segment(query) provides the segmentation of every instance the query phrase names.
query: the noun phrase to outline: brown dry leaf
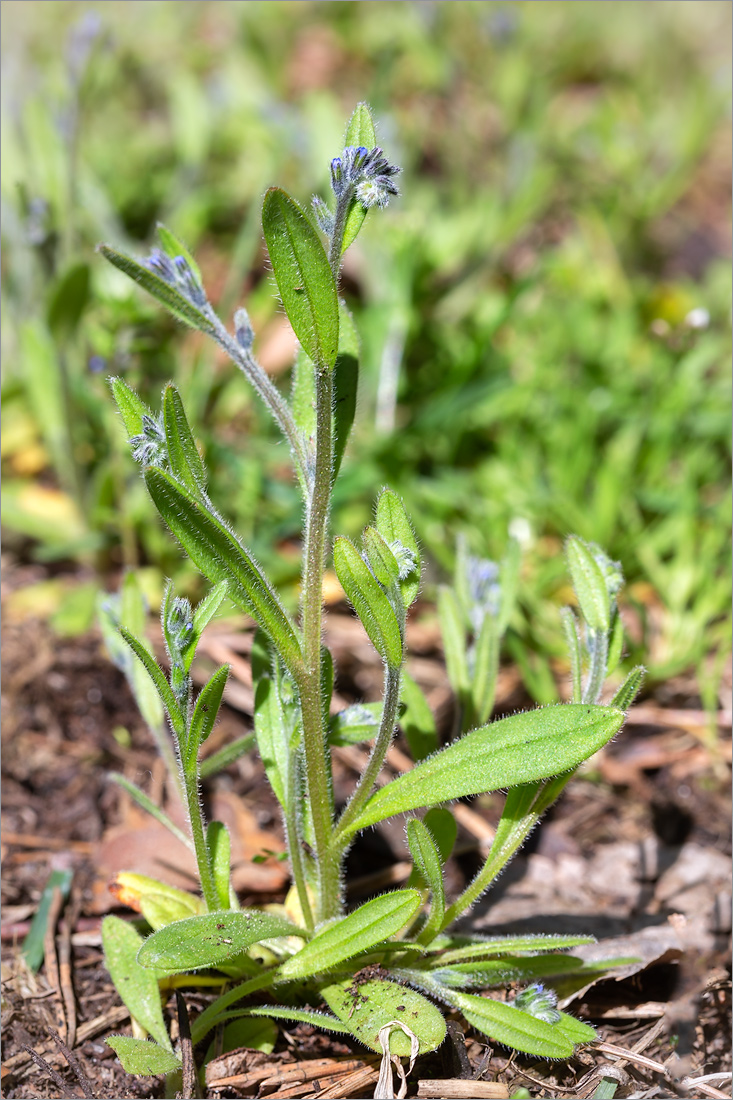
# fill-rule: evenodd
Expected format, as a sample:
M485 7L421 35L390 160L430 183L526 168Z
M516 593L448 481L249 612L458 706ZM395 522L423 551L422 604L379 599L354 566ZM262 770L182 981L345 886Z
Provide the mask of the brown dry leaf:
M611 974L591 978L570 976L552 983L559 996L558 1006L563 1008L582 996L599 981L622 981L654 964L676 961L682 957L683 950L677 930L670 922L656 927L649 927L632 934L602 940L597 943L582 945L573 948L571 954L588 962L625 957L639 960L623 966L614 967Z
M109 911L116 904L107 884L121 871L131 871L158 879L177 888L195 891L198 883L194 855L162 825L134 804L129 804L123 823L107 830L97 846L93 859L97 872L90 911L99 914ZM290 877L286 865L271 858L260 864L251 862L253 857L267 851L281 852L284 846L277 836L260 829L252 812L231 792L217 791L213 797L212 816L226 825L230 833L232 854L232 878L235 891L251 893L277 893L283 889ZM180 816L172 812L170 816L182 824Z

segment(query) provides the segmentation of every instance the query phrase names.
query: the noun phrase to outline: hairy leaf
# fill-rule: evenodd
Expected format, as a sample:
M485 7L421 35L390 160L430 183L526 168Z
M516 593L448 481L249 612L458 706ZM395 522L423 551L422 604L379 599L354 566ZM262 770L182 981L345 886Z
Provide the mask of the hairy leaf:
M230 667L226 665L220 667L209 680L199 693L191 720L186 748L185 766L189 769L194 768L200 747L208 738L212 730L218 715L224 689L228 678Z
M273 186L265 195L262 214L263 230L279 292L286 312L298 339L309 356L318 367L333 367L338 350L339 314L335 281L324 249L309 219L297 203L282 189Z
M102 923L102 940L106 965L116 989L135 1020L163 1047L172 1052L172 1048L163 1017L158 979L153 970L143 968L137 961L137 955L143 942L142 937L130 923L115 916L106 916Z
M154 417L151 410L127 384L124 380L118 377L113 377L109 381L113 396L123 420L128 437L139 435L143 429L143 416Z
M351 541L343 537L335 539L333 554L335 569L339 580L347 596L353 605L372 643L383 658L394 668L399 668L402 662L402 640L399 625L394 611L386 595Z
M304 931L284 919L256 910L229 910L197 916L172 924L154 933L144 941L137 957L141 966L163 969L174 972L194 970L216 966L231 959L255 943L284 936L305 936Z
M453 993L450 998L450 1003L461 1011L466 1020L479 1031L500 1044L530 1054L547 1058L568 1058L573 1054L574 1042L555 1026L512 1006L496 1000L463 993Z
M381 1028L393 1020L399 1020L408 1026L418 1038L420 1053L424 1054L439 1047L446 1035L446 1025L442 1013L423 995L405 986L386 980L360 981L358 977L322 988L321 993L326 1003L357 1039L376 1052L382 1051L378 1036ZM410 1040L403 1031L395 1029L390 1038L390 1052L402 1058L410 1055Z
M405 576L400 583L405 608L409 608L419 593L421 572L419 547L413 529L402 501L393 491L386 489L381 492L377 502L375 526L387 543L394 548L396 542L411 554L415 568Z
M417 890L406 889L379 896L367 902L355 911L319 932L295 955L281 965L279 972L283 978L304 978L335 967L344 960L364 952L398 932L417 912L422 902L420 894Z
M602 571L585 542L575 536L571 536L566 542L565 553L573 584L583 616L591 629L600 633L607 633L610 628L610 618L611 606L607 585Z
M164 392L163 403L163 416L168 458L173 475L181 481L192 494L200 498L206 486L206 472L194 440L178 390L172 384L168 384Z
M181 1069L181 1062L172 1052L155 1042L114 1034L106 1039L106 1043L114 1049L125 1071L136 1076L155 1076L171 1073Z
M611 707L566 704L547 707L514 715L475 730L420 763L410 772L399 777L373 795L362 812L349 826L350 834L399 813L425 806L528 782L569 771L600 748L620 730L624 720L623 713Z
M195 305L176 288L137 260L105 244L100 244L97 250L112 264L142 286L180 320L194 328L211 335L215 334L215 327L213 323L200 308Z

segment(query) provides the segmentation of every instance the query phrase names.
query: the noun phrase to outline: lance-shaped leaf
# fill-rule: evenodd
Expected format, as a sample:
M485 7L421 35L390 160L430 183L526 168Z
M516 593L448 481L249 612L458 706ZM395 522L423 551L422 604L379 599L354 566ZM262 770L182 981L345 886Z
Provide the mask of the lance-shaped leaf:
M166 227L161 223L157 223L156 229L163 248L168 255L173 259L178 256L182 256L184 258L198 280L202 282L201 272L195 259L183 243Z
M290 670L298 668L301 658L300 647L292 625L276 594L260 569L219 517L197 500L164 471L149 467L145 472L146 485L163 519L196 565L213 582L228 580L228 594L232 601L253 617L272 639Z
M642 687L646 671L643 666L636 666L628 675L615 694L611 705L619 708L620 710L627 711L633 702L636 696Z
M575 535L566 541L565 553L573 584L583 616L591 629L600 633L607 633L610 628L611 603L607 585L602 571L587 545Z
M548 1023L510 1005L491 999L463 993L452 993L449 1002L461 1011L468 1023L493 1040L505 1046L530 1054L547 1058L569 1058L573 1053L575 1041L567 1037L557 1025Z
M199 749L209 736L214 726L220 708L223 692L228 678L230 667L226 665L220 667L209 680L199 693L191 720L189 730L185 753L185 765L187 769L194 768L197 758Z
M206 485L206 472L189 425L179 392L172 384L168 384L164 392L163 403L163 418L168 458L172 472L195 496L200 497Z
M229 834L225 825L219 821L211 821L208 825L206 835L206 845L211 857L212 870L218 898L221 909L228 909L230 905L230 881L231 847Z
M139 284L174 314L178 319L194 328L211 335L215 334L215 326L208 316L173 285L134 258L123 253L105 244L100 244L97 250L111 263Z
M369 105L363 102L357 105L349 121L345 136L345 147L351 146L356 147L362 146L371 151L377 144L376 133ZM346 221L342 246L342 253L352 243L360 231L368 211L356 197L352 202Z
M510 936L479 939L469 943L463 942L463 937L451 937L452 947L440 957L438 965L460 963L471 960L478 960L490 957L508 955L514 952L549 952L596 942L593 936L572 936L530 934L519 936Z
M123 420L128 437L141 434L143 429L143 416L154 418L152 411L127 384L124 380L118 377L110 378L110 386L112 390L113 396Z
M135 654L148 673L168 714L172 726L181 743L185 743L186 731L185 719L171 688L162 670L155 659L142 642L123 627L120 627L120 634Z
M426 825L418 819L411 819L407 825L407 839L415 866L431 891L431 908L429 918L419 937L421 943L430 942L439 930L445 913L445 894L443 882L441 857L434 839Z
M116 989L135 1020L161 1045L171 1051L171 1045L163 1017L158 979L154 971L142 968L137 961L137 955L143 942L142 937L130 923L115 916L106 916L102 923L102 940L106 965Z
M305 936L303 930L283 919L257 910L232 910L206 914L179 921L155 932L144 941L136 957L142 967L161 969L172 973L216 966L233 958L252 945L261 941L286 936Z
M395 613L385 593L351 541L343 537L335 539L333 554L335 569L339 580L347 596L353 605L372 643L383 658L394 668L399 668L402 662L402 637Z
M400 583L405 608L409 608L418 595L420 584L420 555L417 540L401 499L392 490L384 489L377 500L375 526L387 543L395 550L395 544L400 544L409 555L414 563L414 569L406 573Z
M311 359L319 367L333 367L338 350L339 318L336 284L325 251L311 222L297 203L283 189L272 187L265 194L262 214L263 230L280 296L296 336Z
M623 713L615 708L587 705L563 704L510 716L473 731L420 763L411 771L399 777L373 795L362 812L348 827L349 834L397 814L420 807L516 785L569 771L598 750L620 730L624 719Z
M374 898L349 915L319 932L296 954L280 966L279 973L282 978L293 979L304 978L333 968L345 960L366 951L397 933L416 914L422 902L419 892L411 889L397 891Z
M125 1071L136 1076L154 1076L172 1073L181 1069L182 1063L172 1052L155 1042L119 1035L108 1036L105 1041L116 1053Z
M446 1033L446 1025L442 1013L423 995L402 985L386 980L375 980L356 983L351 979L320 989L326 1003L357 1039L376 1052L380 1052L379 1030L394 1020L404 1022L417 1037L421 1054L434 1050L442 1043ZM410 1040L403 1031L395 1029L390 1038L390 1052L399 1057L408 1057L410 1053Z

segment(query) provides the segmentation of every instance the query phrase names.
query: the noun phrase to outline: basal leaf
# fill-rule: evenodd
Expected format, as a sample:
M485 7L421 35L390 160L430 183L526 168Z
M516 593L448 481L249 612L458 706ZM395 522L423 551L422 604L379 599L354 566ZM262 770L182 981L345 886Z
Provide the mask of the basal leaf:
M396 814L421 807L536 780L569 771L604 745L620 730L624 720L624 714L614 708L579 704L562 704L513 715L473 731L420 763L410 772L399 777L373 795L362 812L349 826L349 833L358 831Z
M311 222L297 203L282 189L273 186L265 195L262 214L263 230L279 292L286 312L299 341L314 363L320 367L333 367L338 350L339 316L336 285L325 251Z
M100 244L97 250L112 264L142 286L180 320L194 328L211 335L215 334L215 327L210 319L175 287L156 274L137 260L105 244Z
M283 978L292 979L304 978L333 968L346 959L354 957L397 933L416 914L422 902L419 891L408 889L395 891L370 900L355 911L319 932L296 954L280 966L279 973Z
M257 910L229 910L192 917L168 926L154 933L143 942L137 957L141 966L175 972L214 967L231 959L255 943L284 936L304 936L304 932L286 920Z
M142 937L130 923L115 916L106 916L102 923L102 939L106 966L121 998L133 1017L160 1045L172 1052L172 1048L162 1013L161 999L157 976L153 970L141 967L137 961L137 955L143 942Z
M432 893L431 924L438 910L441 921L445 908L445 896L443 884L441 858L434 839L426 825L418 819L410 819L407 824L407 840L416 868ZM441 922L437 919L436 926Z
M292 669L300 664L300 647L294 630L282 605L261 570L220 518L197 500L164 471L150 467L145 472L145 480L149 491L163 519L199 569L213 582L227 580L229 598L254 618L273 640L288 667Z
M419 593L421 570L419 546L406 511L401 499L392 490L384 489L377 500L375 527L395 552L395 543L400 545L407 551L415 567L403 577L400 583L405 608L409 608Z
M171 1073L181 1069L181 1061L169 1050L152 1041L113 1034L106 1039L106 1043L114 1049L125 1071L136 1076L156 1076Z
M343 537L335 539L333 554L335 569L339 580L347 596L354 607L372 643L383 658L394 668L399 668L402 662L402 637L395 613L386 595L351 541Z
M452 993L449 1002L461 1011L467 1022L491 1039L505 1046L540 1057L561 1059L570 1057L574 1050L574 1041L567 1037L556 1025L550 1024L512 1006L496 1000L463 993Z
M168 458L173 475L185 485L188 490L199 498L206 487L206 472L194 440L178 390L172 384L168 384L164 392L163 401L163 417Z
M598 1038L596 1031L592 1026L587 1024L564 1012L560 1012L560 1019L557 1023L553 1025L556 1029L561 1030L564 1036L575 1044L593 1042Z
M418 1037L420 1054L424 1054L437 1048L445 1038L446 1026L442 1013L423 995L405 986L386 980L360 981L358 977L321 988L321 994L328 1005L356 1038L376 1052L381 1051L378 1035L381 1028L394 1019L403 1022ZM400 1057L408 1057L410 1053L410 1041L403 1031L395 1029L390 1037L390 1052Z
M466 944L461 937L451 937L452 947L441 956L440 964L477 960L490 957L510 955L515 952L534 952L559 950L596 942L593 936L531 935L524 935L479 939Z

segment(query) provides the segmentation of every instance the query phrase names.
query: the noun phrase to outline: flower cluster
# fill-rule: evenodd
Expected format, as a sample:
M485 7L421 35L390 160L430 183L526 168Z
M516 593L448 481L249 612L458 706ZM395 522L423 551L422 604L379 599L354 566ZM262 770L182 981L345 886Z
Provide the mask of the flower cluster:
M552 989L546 989L541 982L530 986L516 996L514 1004L519 1009L528 1013L536 1018L551 1024L557 1023L562 1016L557 1009L557 993Z
M155 466L161 468L166 468L168 463L165 433L162 420L145 414L142 418L142 429L141 433L130 438L133 458L144 466Z
M370 151L363 146L347 146L339 157L333 159L331 163L331 179L333 191L337 199L355 191L357 199L366 207L377 205L383 207L388 204L390 196L399 194L392 177L399 173L400 168L390 164L383 155L381 147L376 147Z
M198 307L206 305L206 295L197 277L194 273L185 257L181 255L172 258L165 252L159 249L154 249L149 258L144 261L145 266L154 274L179 291L193 304Z

